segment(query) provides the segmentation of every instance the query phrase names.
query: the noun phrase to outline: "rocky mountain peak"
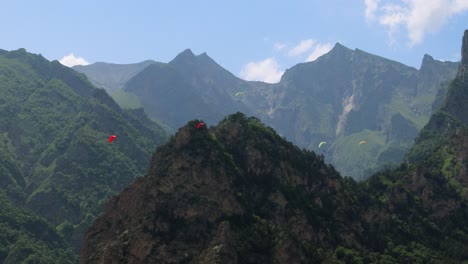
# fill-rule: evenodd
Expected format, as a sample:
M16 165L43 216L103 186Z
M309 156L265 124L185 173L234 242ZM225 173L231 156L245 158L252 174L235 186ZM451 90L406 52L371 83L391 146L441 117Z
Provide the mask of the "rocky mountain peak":
M188 48L186 49L182 52L178 55L180 56L194 57L195 56L191 49Z
M353 50L345 46L338 42L337 42L334 47L330 50L328 54L336 54L338 56L343 56L345 54L352 54L353 52Z
M420 69L420 73L423 72L430 72L430 76L434 76L444 71L447 71L447 69L454 70L459 64L455 62L445 61L434 59L431 55L425 54L422 60Z
M350 50L350 49L338 42L337 42L332 49L333 50Z
M223 72L224 74L228 72L219 65L205 52L199 55L195 55L190 49L186 49L175 57L169 64L176 66L178 69L183 71L188 70L189 72L193 70L201 71L205 71L209 72L214 70L218 73Z
M422 62L422 65L426 64L424 63L429 63L434 61L434 58L431 56L427 54L424 54Z
M435 59L431 56L427 54L424 54L420 69L421 71L425 71L433 67L430 66L434 65Z
M185 49L185 50L177 55L173 60L168 63L172 64L185 63L189 62L193 62L193 61L196 57L192 51L190 50L192 49Z

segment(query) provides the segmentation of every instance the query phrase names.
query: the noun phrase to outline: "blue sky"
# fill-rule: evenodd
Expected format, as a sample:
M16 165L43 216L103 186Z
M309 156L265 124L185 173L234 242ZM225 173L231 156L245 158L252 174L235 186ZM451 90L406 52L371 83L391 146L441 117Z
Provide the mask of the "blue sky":
M0 49L11 50L22 48L34 53L39 53L51 60L61 60L65 64L104 62L121 63L139 62L148 59L167 62L188 47L196 54L205 52L217 62L235 75L245 79L272 82L278 81L283 71L298 63L312 60L326 52L338 42L352 49L356 48L419 68L424 54L431 54L435 59L456 61L460 59L461 38L464 30L468 28L468 0L315 0L293 1L258 0L248 1L241 0L228 2L216 0L180 1L141 0L137 1L104 0L100 1L83 0L79 1L47 0L37 1L11 0L2 2L2 14L0 18Z

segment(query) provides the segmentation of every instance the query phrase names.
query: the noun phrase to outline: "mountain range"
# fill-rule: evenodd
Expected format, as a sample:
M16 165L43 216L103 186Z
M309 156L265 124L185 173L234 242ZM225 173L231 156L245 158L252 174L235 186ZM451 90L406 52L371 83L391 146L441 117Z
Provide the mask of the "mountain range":
M109 202L103 215L98 218L87 233L80 263L462 263L468 259L468 229L466 222L468 215L468 124L466 102L468 95L468 29L463 36L462 60L454 80L449 81L444 99L417 136L415 144L398 167L380 172L361 182L340 175L332 166L325 163L322 155L298 147L287 141L257 118L238 113L228 116L212 127L196 127L200 120L188 121L168 142L157 149L145 174Z
M265 263L275 262L298 263L323 262L458 263L468 258L466 217L468 146L467 118L468 84L468 32L464 33L461 64L436 61L426 55L419 70L337 44L334 49L314 62L300 64L287 71L279 84L242 81L222 68L204 53L197 56L187 49L169 63L145 62L140 65L115 65L107 74L121 71L112 82L103 82L98 89L84 74L21 49L14 51L0 50L0 263L77 263L80 251L82 263L132 262ZM382 159L382 152L373 149L379 140L398 149L386 152L389 160L404 159L402 164L378 173L361 182L342 176L335 168L359 179L363 179L335 165L325 164L339 152L338 146L353 143L348 155L364 165L357 169L364 172L366 157L355 153L377 153L373 159ZM310 129L319 129L318 136L325 137L327 131L336 136L319 149L306 139ZM158 110L151 114L148 107L152 93L160 96ZM298 127L310 117L309 130L295 131L287 127L288 123ZM352 103L348 114L338 111L340 99ZM350 73L355 82L356 94L346 89ZM360 132L367 136L366 152L355 142L362 139ZM315 126L337 115L336 125ZM324 70L326 65L334 65L335 81ZM317 118L311 106L320 108L324 117ZM294 144L285 140L298 141L303 134L305 144ZM116 90L109 96L105 89L121 87L125 88ZM378 101L377 113L362 110L375 110L373 99ZM178 128L178 132L170 137L166 131ZM213 126L196 128L201 121ZM111 144L108 140L110 135L118 136ZM242 112L225 116L224 112ZM344 160L355 167L356 162Z
M271 84L241 80L220 66L205 53L196 56L188 48L168 63L153 63L135 73L133 64L129 70L134 76L127 75L118 77L124 83L121 90L107 90L124 107L143 107L148 116L172 132L193 118L203 119L207 124L215 124L227 115L238 111L257 117L287 139L300 146L320 153L343 174L358 179L364 179L374 172L386 166L398 164L411 146L418 132L422 128L445 95L447 82L455 77L458 63L437 61L428 55L424 56L420 70L357 49L351 50L337 43L331 51L314 61L296 65L286 71L278 84ZM109 66L101 63L73 68L88 75L92 82L103 82L108 74L98 75ZM360 141L366 141L367 145L359 145ZM328 142L319 148L319 142Z

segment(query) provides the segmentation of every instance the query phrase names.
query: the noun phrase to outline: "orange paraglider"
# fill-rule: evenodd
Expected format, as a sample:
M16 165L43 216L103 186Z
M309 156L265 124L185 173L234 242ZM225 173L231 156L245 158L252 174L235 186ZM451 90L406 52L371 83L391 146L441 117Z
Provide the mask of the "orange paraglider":
M111 135L108 140L109 143L112 143L113 141L117 136L115 135Z

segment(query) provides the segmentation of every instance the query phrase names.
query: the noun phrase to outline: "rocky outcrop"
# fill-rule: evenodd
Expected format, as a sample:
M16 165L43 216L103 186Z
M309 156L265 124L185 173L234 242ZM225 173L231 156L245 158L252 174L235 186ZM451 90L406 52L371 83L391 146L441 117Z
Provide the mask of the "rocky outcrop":
M333 197L342 187L336 172L312 153L305 154L282 139L271 130L262 126L257 119L246 119L239 114L209 132L204 126L197 130L195 121L181 128L171 142L159 148L153 158L146 176L138 179L118 196L110 201L103 216L98 219L86 235L86 244L82 253L81 263L112 263L118 260L127 263L181 263L193 261L197 263L254 263L274 261L278 263L301 263L307 259L303 246L296 238L314 242L327 241L328 230L309 223L309 213L291 199L315 198L308 205L324 211L325 204L342 196ZM296 194L295 189L300 186L306 193ZM289 156L297 159L279 160Z

